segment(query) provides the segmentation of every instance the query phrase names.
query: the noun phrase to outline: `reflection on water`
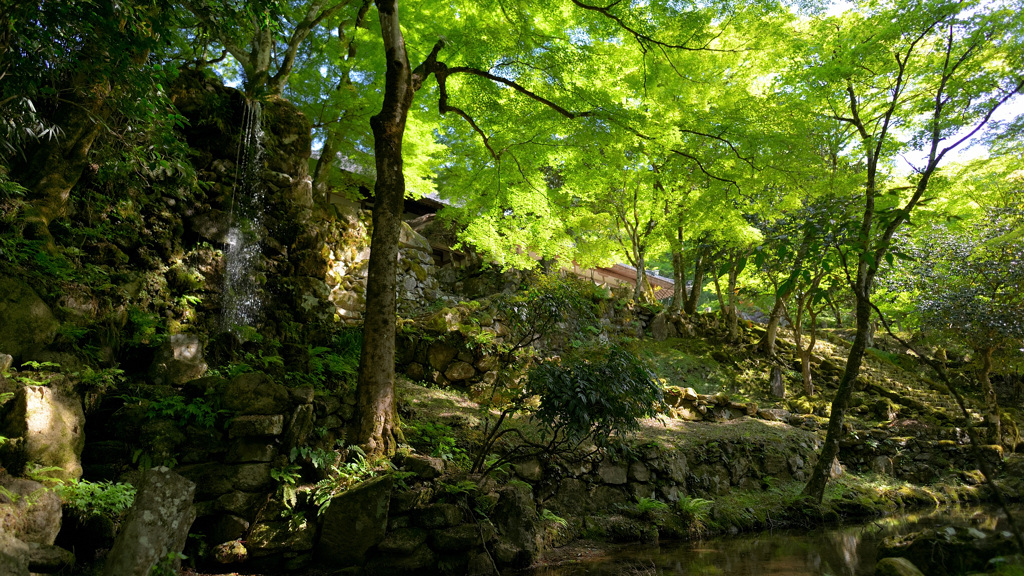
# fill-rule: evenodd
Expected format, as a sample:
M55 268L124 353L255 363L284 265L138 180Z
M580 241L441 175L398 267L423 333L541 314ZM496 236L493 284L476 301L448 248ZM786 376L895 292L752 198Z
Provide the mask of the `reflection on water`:
M1004 517L997 509L973 507L939 510L928 513L902 515L876 520L866 524L809 531L791 530L757 533L698 542L664 543L659 547L625 548L614 553L611 560L567 566L542 568L531 572L531 576L575 576L582 575L605 576L703 575L710 576L869 576L873 574L878 543L888 536L948 525L972 526L986 530L1009 530Z

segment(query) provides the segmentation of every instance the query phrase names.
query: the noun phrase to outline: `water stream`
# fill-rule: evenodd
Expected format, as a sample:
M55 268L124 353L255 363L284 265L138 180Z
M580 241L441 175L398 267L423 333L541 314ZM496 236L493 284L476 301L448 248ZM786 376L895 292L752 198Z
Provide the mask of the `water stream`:
M663 543L659 546L628 546L615 550L592 562L535 569L528 576L653 576L658 575L719 576L871 576L874 572L878 545L885 537L941 526L973 526L981 529L1002 531L1008 529L1004 517L995 508L963 508L897 516L877 520L867 524L816 530L787 530L716 538L701 542Z
M262 253L260 244L263 221L263 208L264 190L261 178L263 147L263 132L261 124L261 108L259 102L247 100L243 118L243 123L237 151L235 180L229 217L229 230L227 236L227 246L224 254L226 269L222 307L222 329L238 333L239 327L256 325L261 307L258 274Z

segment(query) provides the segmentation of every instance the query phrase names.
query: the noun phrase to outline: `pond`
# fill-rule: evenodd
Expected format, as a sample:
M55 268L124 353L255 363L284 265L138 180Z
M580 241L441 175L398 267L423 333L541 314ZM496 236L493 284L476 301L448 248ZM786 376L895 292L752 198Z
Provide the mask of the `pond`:
M811 530L780 530L710 539L702 542L664 542L659 546L633 546L616 549L597 560L562 566L540 568L529 572L529 576L653 576L657 575L800 576L871 576L874 572L878 544L888 536L943 526L970 526L984 530L1009 530L1005 517L998 509L989 507L964 507L888 517L863 524ZM1021 510L1014 510L1016 518L1021 516Z

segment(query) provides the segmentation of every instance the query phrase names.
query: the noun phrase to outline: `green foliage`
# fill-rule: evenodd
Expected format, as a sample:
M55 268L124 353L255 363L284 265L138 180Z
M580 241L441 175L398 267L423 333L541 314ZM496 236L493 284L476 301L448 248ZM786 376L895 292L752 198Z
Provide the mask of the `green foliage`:
M575 358L560 362L542 362L530 371L526 388L527 394L540 398L540 406L532 413L533 417L550 427L551 435L562 435L571 443L579 443L588 438L601 445L606 443L613 434L628 434L638 430L640 419L655 415L662 400L661 388L642 361L632 352L617 346L588 351L584 358Z
M292 371L285 374L285 380L296 386L305 385L313 386L317 390L340 390L354 388L362 346L362 331L354 329L346 329L334 334L330 347L308 345L307 353L307 364L304 371Z
M69 479L56 486L55 490L61 498L64 506L83 518L98 515L104 515L114 520L119 519L130 507L134 502L136 491L135 487L129 484L108 482L104 481L94 482L83 480Z
M702 532L705 528L709 520L710 511L714 505L713 501L695 497L690 497L684 495L676 502L675 507L676 512L686 520L690 522L697 532Z
M650 517L658 513L666 511L670 508L668 504L652 498L644 497L637 498L636 510L639 515L646 517Z
M174 419L179 426L183 427L194 424L200 427L209 428L216 426L218 420L229 414L229 411L219 409L219 400L202 397L191 399L176 395L156 400L150 402L147 411L147 416L151 418L167 418Z
M425 421L416 421L406 423L403 429L407 441L419 450L434 457L440 458L461 468L467 468L470 463L466 450L459 446L453 429L448 424Z
M351 460L339 466L332 464L329 468L328 477L320 481L312 488L312 501L318 508L318 515L322 515L330 505L333 498L351 488L362 481L376 476L377 472L368 462L365 452L357 446L349 446L348 450Z
M290 464L285 466L271 469L270 473L273 480L284 485L295 485L301 478L301 466L294 464Z

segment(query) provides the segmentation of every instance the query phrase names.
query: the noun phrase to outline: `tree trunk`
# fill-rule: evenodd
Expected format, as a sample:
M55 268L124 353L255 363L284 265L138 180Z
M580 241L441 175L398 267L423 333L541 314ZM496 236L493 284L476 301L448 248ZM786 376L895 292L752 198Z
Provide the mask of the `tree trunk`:
M777 333L785 304L784 298L776 295L775 303L771 312L766 329L766 333L760 344L760 348L763 353L769 356L774 356L776 352L776 347Z
M313 173L313 181L312 186L314 203L326 206L329 204L329 179L334 162L337 150L336 143L336 137L333 132L328 129L327 134Z
M995 391L990 379L993 348L976 349L976 353L980 356L982 363L979 373L979 377L985 401L985 420L988 428L987 437L987 443L994 445L1001 445L1002 443L1000 411Z
M377 4L387 59L384 99L381 112L370 119L373 133L377 176L373 217L373 227L367 285L363 345L357 382L357 406L359 411L355 441L369 454L393 454L401 438L394 401L394 376L397 263L405 190L403 168L402 145L407 116L414 94L413 80L399 23L396 0L377 0Z
M685 269L686 263L681 251L681 247L672 250L673 275L674 285L673 296L669 310L669 314L676 315L682 310L684 303L687 299L686 288L686 273Z
M729 341L735 343L739 341L738 318L737 293L737 281L738 273L735 260L728 274L728 284L727 288L728 292L728 318Z
M695 314L699 299L702 293L703 280L704 276L704 256L702 251L698 250L695 260L694 271L694 278L689 293L689 297L684 306L684 312L689 315Z
M866 270L858 271L858 284L855 288L857 303L855 311L856 323L856 334L848 358L845 370L831 407L831 413L825 441L811 477L802 493L820 503L829 477L829 469L839 450L839 441L842 435L846 410L853 391L854 383L858 375L866 347L867 336L870 326L871 306L867 297L869 282ZM866 264L861 263L861 268L866 268Z

